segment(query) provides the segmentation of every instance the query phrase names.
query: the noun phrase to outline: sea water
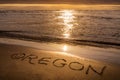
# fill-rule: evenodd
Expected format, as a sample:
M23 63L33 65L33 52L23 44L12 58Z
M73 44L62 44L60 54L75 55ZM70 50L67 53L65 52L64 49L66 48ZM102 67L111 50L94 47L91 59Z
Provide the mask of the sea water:
M119 48L120 42L120 10L79 10L69 9L51 10L26 10L28 9L20 10L15 9L13 10L11 9L7 10L1 9L0 12L0 36L13 37L25 39L41 41L50 42L69 42L77 44L81 42L87 43L90 44L94 44L117 45Z

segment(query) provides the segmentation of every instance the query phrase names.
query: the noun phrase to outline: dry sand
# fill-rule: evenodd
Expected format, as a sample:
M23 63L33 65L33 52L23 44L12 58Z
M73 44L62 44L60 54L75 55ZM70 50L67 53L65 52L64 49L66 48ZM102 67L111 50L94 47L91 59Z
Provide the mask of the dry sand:
M0 44L0 80L120 80L120 75L119 77L120 71L120 65L115 65L108 63L92 60L84 58L77 57L73 56L67 55L63 52L47 51L37 49L33 48L25 47L21 46L4 44Z

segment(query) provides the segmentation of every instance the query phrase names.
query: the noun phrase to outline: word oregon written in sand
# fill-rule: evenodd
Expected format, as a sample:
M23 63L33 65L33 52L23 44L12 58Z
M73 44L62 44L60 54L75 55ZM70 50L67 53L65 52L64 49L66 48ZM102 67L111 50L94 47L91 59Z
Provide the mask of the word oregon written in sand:
M18 59L22 61L27 60L28 60L29 64L37 64L45 65L49 65L49 63L52 63L53 66L58 68L62 68L66 66L68 66L69 69L76 71L80 71L85 70L85 73L86 75L91 73L89 72L91 71L95 72L94 73L99 75L102 76L106 68L106 66L103 66L99 69L95 69L90 63L87 67L83 64L79 62L75 61L67 63L69 62L65 59L60 58L62 59L59 58L55 59L52 61L51 62L52 58L50 57L43 57L39 58L37 55L29 54L28 55L24 53L19 53L21 54L12 54L11 57L13 59ZM37 63L35 63L34 59L35 60L37 60ZM86 69L84 68L86 67Z

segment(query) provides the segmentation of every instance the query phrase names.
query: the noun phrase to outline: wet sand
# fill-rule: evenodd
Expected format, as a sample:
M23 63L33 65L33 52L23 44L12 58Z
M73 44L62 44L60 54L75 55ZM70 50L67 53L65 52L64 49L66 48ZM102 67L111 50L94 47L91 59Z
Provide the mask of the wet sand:
M68 55L64 52L48 51L27 47L19 46L16 45L0 44L0 80L119 80L120 78L119 73L120 75L120 68L119 70L120 65L118 65L102 62L84 58Z

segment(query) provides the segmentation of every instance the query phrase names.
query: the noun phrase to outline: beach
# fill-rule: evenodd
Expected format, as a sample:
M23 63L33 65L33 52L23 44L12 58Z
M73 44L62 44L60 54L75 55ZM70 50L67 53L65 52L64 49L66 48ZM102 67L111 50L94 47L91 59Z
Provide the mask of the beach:
M38 49L38 48L27 47L19 45L3 43L1 43L0 46L0 68L0 79L3 80L119 80L120 78L119 74L120 74L119 64L114 64L96 60L86 58L78 56L70 55L68 54L70 53L55 51ZM38 46L41 47L43 46Z
M52 5L48 4L20 4L1 4L0 7L0 80L120 80L120 50L120 5L75 5L68 5L62 4L59 6L56 4Z

